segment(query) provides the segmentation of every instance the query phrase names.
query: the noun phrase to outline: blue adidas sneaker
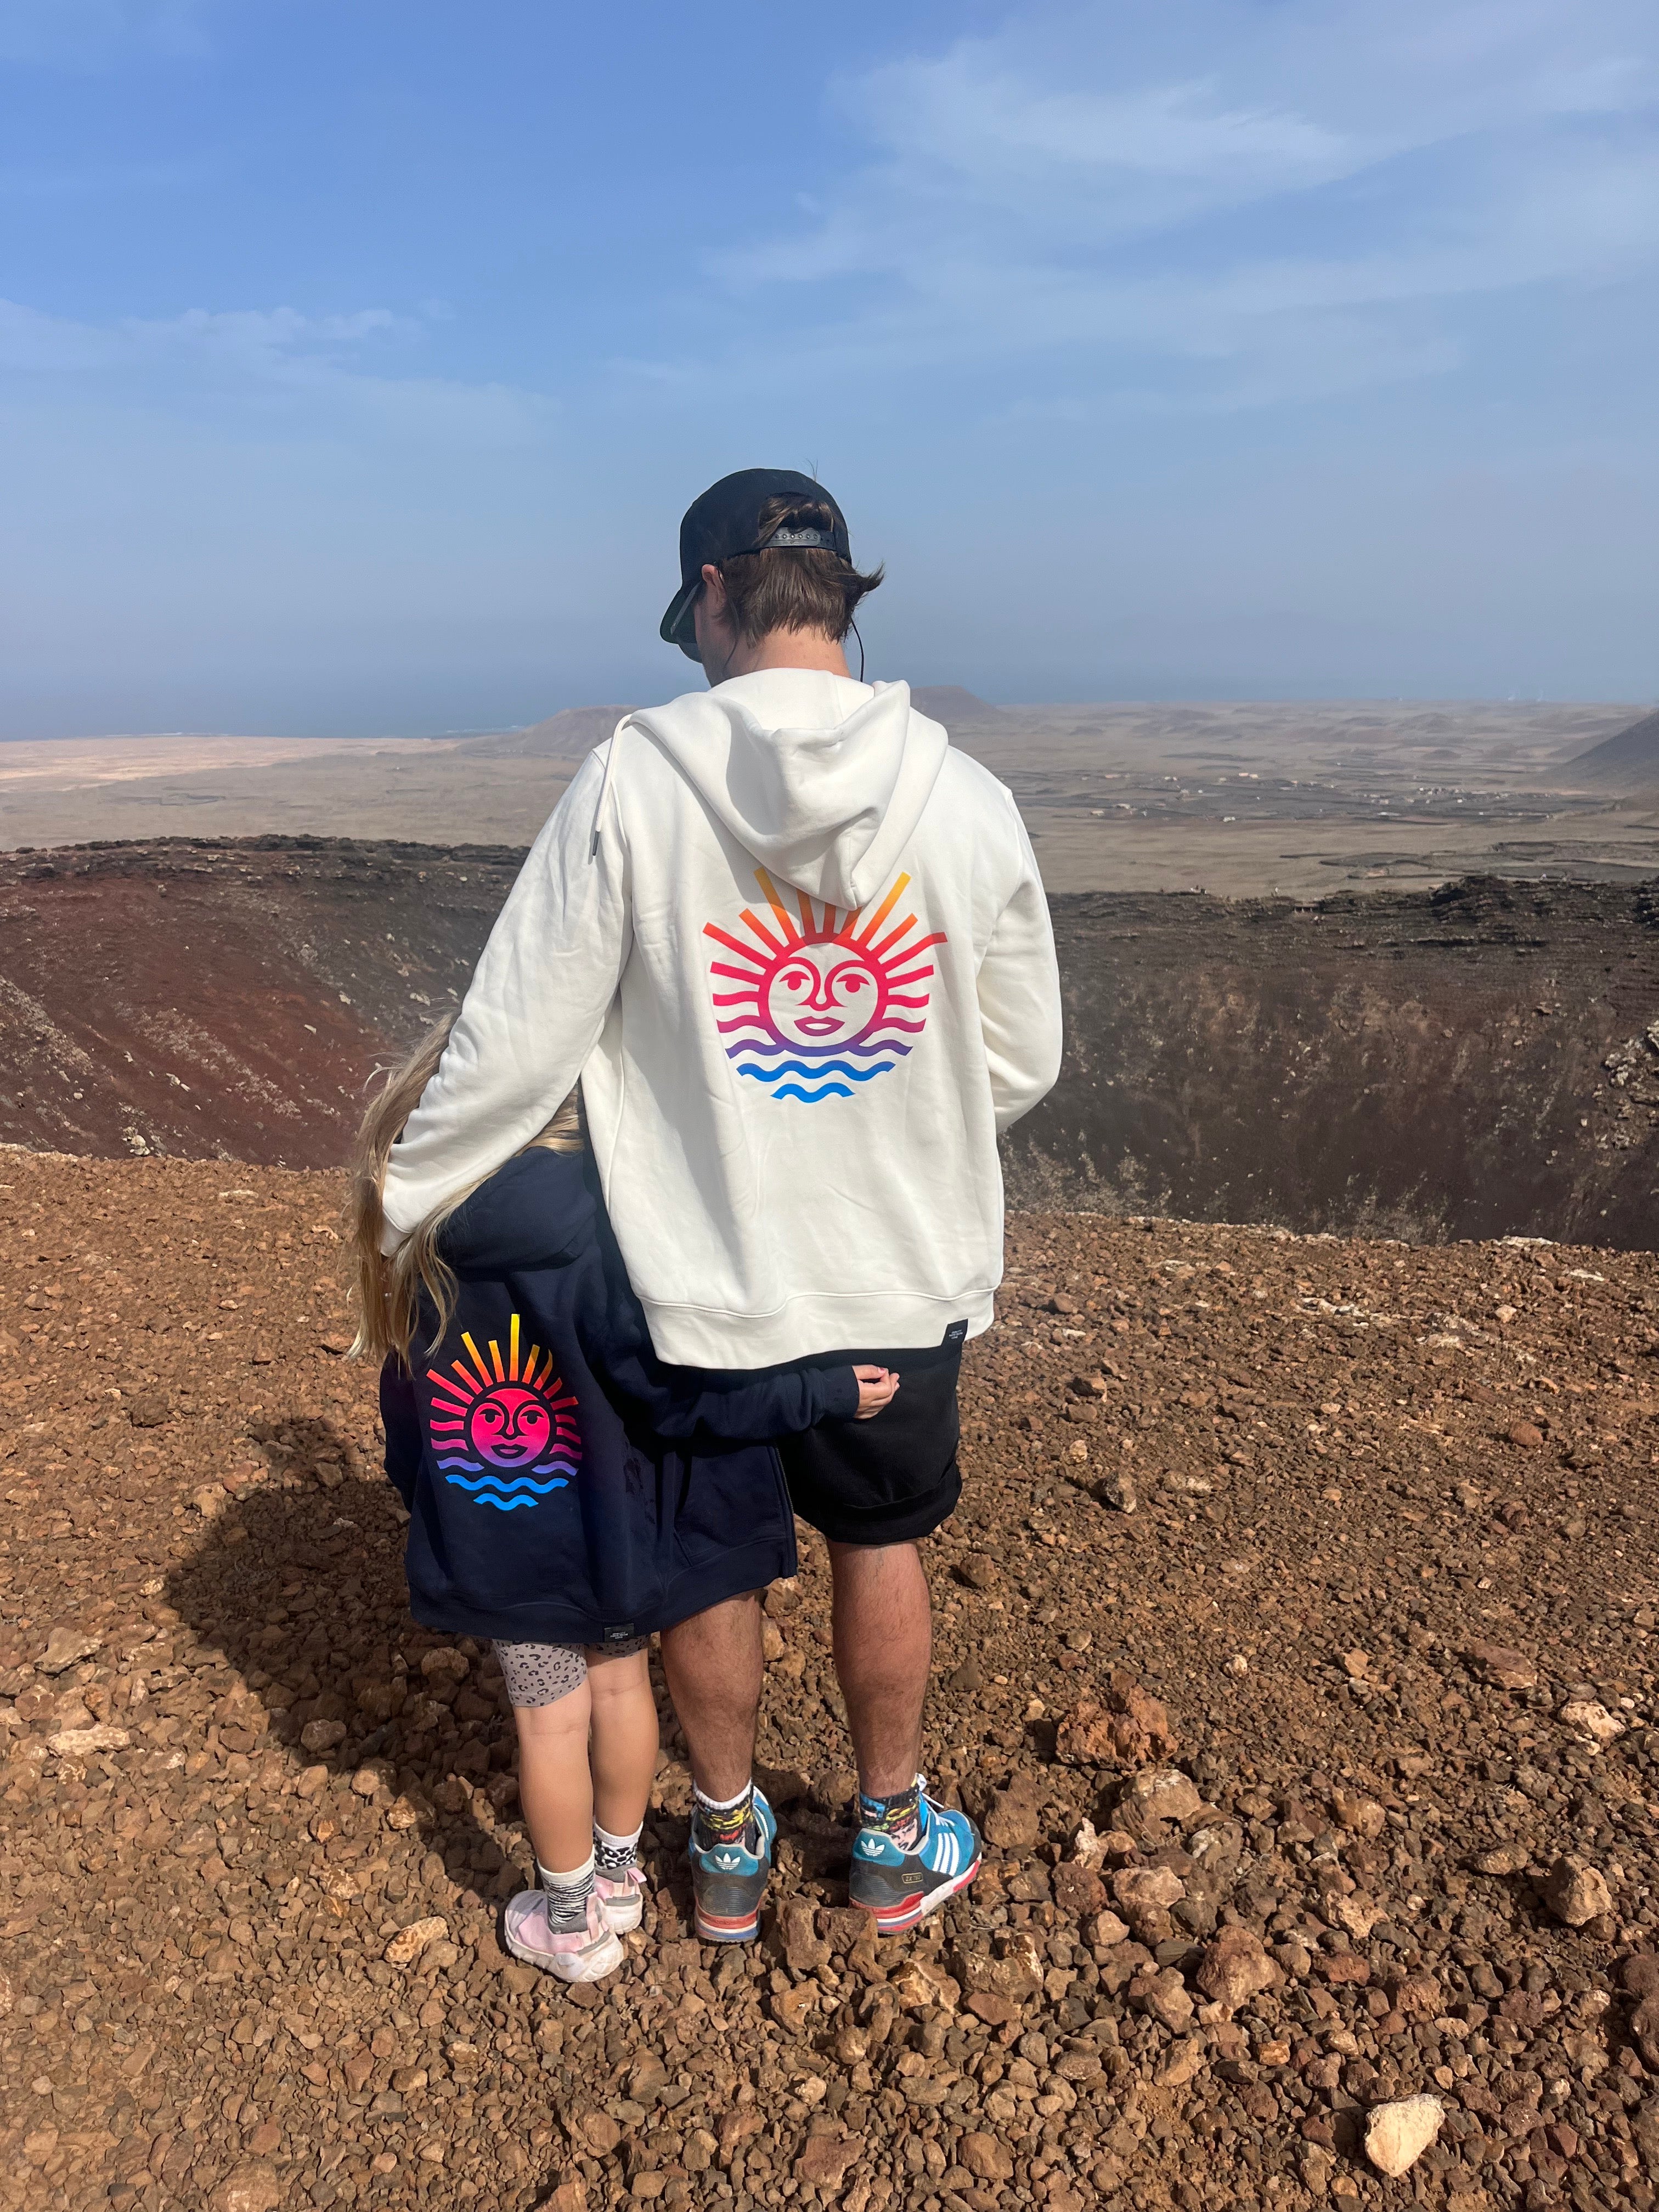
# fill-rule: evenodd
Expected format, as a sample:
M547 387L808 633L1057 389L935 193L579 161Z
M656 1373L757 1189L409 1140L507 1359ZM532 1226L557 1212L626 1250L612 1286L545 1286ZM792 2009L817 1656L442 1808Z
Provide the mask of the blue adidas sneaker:
M761 1907L769 1877L777 1821L768 1802L757 1787L753 1793L751 1818L740 1837L732 1842L699 1843L697 1819L694 1811L688 1854L691 1865L697 1936L704 1942L742 1942L754 1940L759 1932Z
M854 1846L849 1889L850 1903L872 1912L879 1936L897 1935L911 1928L974 1881L981 1864L980 1838L973 1823L964 1814L936 1804L923 1790L919 1802L920 1834L907 1850L879 1826L863 1826Z

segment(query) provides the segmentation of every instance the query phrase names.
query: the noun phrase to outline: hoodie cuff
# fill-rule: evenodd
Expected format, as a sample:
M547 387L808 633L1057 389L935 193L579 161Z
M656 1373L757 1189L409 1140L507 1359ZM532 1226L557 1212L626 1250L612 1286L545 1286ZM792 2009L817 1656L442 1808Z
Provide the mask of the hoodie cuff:
M855 1417L859 1410L860 1386L854 1369L849 1365L828 1370L823 1375L823 1418L851 1419Z

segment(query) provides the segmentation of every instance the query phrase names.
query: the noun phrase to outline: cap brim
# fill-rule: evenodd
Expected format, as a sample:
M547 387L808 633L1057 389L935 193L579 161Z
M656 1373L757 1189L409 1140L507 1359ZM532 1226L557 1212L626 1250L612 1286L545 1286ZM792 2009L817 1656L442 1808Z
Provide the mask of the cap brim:
M701 665L701 654L696 647L692 608L702 582L700 577L690 584L684 586L671 602L659 624L659 635L664 641L677 646L690 659Z

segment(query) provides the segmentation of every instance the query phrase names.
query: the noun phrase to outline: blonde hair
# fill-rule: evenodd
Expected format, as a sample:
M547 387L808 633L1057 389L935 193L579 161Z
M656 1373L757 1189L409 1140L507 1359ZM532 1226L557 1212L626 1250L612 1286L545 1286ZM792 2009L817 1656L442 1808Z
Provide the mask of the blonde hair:
M436 1311L434 1347L454 1316L456 1279L438 1249L441 1232L453 1214L489 1176L481 1175L456 1190L423 1218L389 1259L382 1251L384 1181L390 1153L441 1060L456 1017L452 1012L434 1027L402 1064L388 1073L364 1113L353 1150L349 1200L349 1237L355 1255L359 1318L350 1356L383 1358L390 1352L410 1362L422 1289ZM579 1088L571 1091L531 1146L562 1153L579 1153L585 1146Z

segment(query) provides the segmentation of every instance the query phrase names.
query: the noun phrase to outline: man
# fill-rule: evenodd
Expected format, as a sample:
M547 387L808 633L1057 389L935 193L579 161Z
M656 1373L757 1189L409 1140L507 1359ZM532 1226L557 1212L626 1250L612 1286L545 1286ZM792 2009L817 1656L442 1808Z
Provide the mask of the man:
M963 1340L991 1324L1004 1226L996 1135L1045 1095L1058 1074L1061 1019L1052 934L1037 867L1010 793L911 706L907 685L855 682L842 650L860 600L882 580L854 568L845 518L821 485L791 471L748 470L720 480L688 509L681 527L681 581L661 632L706 669L712 689L629 717L583 766L540 836L489 939L441 1066L391 1157L384 1210L395 1235L526 1142L580 1074L592 1149L621 1251L664 1359L728 1370L866 1360L900 1375L898 1396L874 1422L829 1424L783 1449L795 1511L826 1538L833 1577L834 1651L858 1764L860 1803L850 1891L886 1934L906 1929L973 1879L980 1852L971 1822L927 1799L917 1769L931 1644L930 1602L916 1544L951 1514L959 1495L956 1384ZM762 1668L758 1606L749 1597L714 1607L663 1635L664 1667L690 1751L696 1795L690 1850L701 1935L743 1941L757 1932L775 1824L750 1778Z

